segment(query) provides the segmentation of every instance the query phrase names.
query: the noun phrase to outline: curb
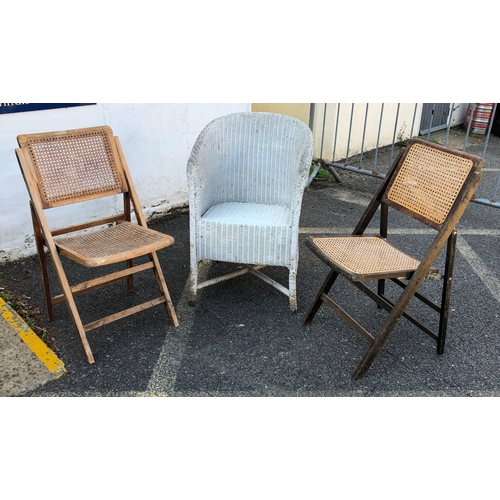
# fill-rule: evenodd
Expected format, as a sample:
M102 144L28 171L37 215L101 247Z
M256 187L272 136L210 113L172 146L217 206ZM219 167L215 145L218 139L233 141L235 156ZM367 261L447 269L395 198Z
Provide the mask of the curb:
M16 312L0 297L0 336L5 337L3 342L4 348L1 371L5 371L6 380L5 387L0 387L0 395L17 395L27 391L34 385L39 386L50 380L56 379L62 376L66 371L64 364L56 355L33 331Z

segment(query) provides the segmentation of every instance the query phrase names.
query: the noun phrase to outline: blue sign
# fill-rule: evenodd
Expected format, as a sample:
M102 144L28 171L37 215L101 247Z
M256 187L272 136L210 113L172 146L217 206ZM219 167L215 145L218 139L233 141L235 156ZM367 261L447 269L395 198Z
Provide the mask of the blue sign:
M0 103L0 114L5 114L10 113L30 111L63 108L80 106L92 105L96 103Z

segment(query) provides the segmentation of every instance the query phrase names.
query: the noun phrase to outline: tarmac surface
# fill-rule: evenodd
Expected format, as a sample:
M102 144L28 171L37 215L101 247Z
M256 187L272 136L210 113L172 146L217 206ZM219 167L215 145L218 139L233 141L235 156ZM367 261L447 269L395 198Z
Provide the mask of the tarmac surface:
M255 277L247 275L201 290L195 307L188 304L187 283L189 271L189 218L187 212L168 215L151 222L148 226L174 236L176 243L158 254L180 323L176 329L170 324L164 307L160 305L89 332L88 339L96 360L94 365L88 364L64 303L55 305L55 320L47 324L59 342L55 356L61 363L55 375L28 349L20 356L2 347L2 366L11 363L9 374L0 370L1 383L6 395L47 396L354 396L500 396L500 356L499 315L500 310L499 209L474 203L470 204L458 226L459 234L446 347L443 356L436 355L435 341L402 318L363 379L354 381L352 375L369 344L323 305L311 325L301 326L301 319L329 270L302 242L310 234L350 234L381 180L340 170L341 185L332 180L314 181L304 195L300 231L300 256L298 278L298 314L290 313L287 297ZM147 272L137 275L134 293L128 294L123 283L80 297L77 301L84 322L112 313L113 304L131 305L157 292L154 278ZM0 284L28 297L43 311L44 305L37 257L10 263L0 267ZM339 279L332 291L369 330L375 331L387 314ZM390 220L389 238L416 256L428 245L433 232L395 214ZM489 145L485 175L480 187L491 189L500 168L500 140ZM20 332L0 318L0 347L10 331L10 344L25 349ZM93 271L66 260L65 265L71 282L91 277ZM206 274L215 276L234 267L224 263L208 263L203 269ZM288 273L285 268L270 268L268 273L286 285ZM439 297L440 283L425 282L425 290ZM423 312L435 327L434 313ZM24 369L19 357L31 359ZM14 379L12 366L19 369ZM417 314L421 309L415 304L413 311Z

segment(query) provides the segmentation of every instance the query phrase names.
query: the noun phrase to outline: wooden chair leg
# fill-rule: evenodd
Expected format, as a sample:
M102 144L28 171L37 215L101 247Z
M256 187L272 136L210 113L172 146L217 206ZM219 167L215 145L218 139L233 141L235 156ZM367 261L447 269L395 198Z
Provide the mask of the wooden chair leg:
M71 317L74 325L78 332L83 349L89 364L94 364L95 362L90 346L87 339L85 330L76 307L73 296L66 300Z
M49 321L53 321L54 317L54 312L52 302L52 297L51 293L49 280L47 266L47 260L44 251L43 245L41 245L41 250L38 251L38 256L42 281L43 288L44 292L45 303L47 316Z
M131 221L131 196L130 192L123 193L124 215L125 220L129 222ZM133 274L130 274L127 279L127 292L134 292L133 283ZM126 268L130 268L133 267L133 260L131 259L126 261Z
M85 329L78 312L74 298L63 267L57 252L55 249L51 249L51 256L60 284L72 321L79 335L82 346L88 362L92 365L95 361L90 346L87 339Z
M155 266L153 267L160 291L165 298L165 304L169 318L174 327L180 326L179 325L178 319L169 293L168 288L161 269L156 252L152 252L149 256Z
M34 231L34 235L37 251L40 268L45 303L47 316L49 321L53 321L54 317L51 292L47 266L47 260L46 258L43 234L32 204L30 202L30 206Z
M378 280L377 287L377 292L379 296L384 296L385 292L385 279L380 279L382 280ZM377 304L377 308L380 309L383 307L379 304Z
M302 322L303 325L309 324L312 320L319 309L323 301L321 297L323 293L327 295L330 290L338 276L338 273L332 268L308 310L304 316Z
M443 279L443 286L440 316L437 346L437 354L441 355L444 351L446 336L449 311L449 307L451 295L452 282L456 249L457 236L457 232L455 229L451 234L448 240L446 254L446 261Z
M132 292L134 291L133 278L133 274L130 274L127 279L127 290L128 292ZM133 261L132 259L126 261L126 268L130 268L133 267Z
M401 295L391 311L386 321L374 338L374 341L359 364L353 375L354 380L362 377L370 367L379 351L380 351L389 336L392 332L396 324L406 310L409 303L419 287L421 281L418 276L414 276Z
M388 205L384 203L381 203L380 208L380 234L383 238L387 238L388 226ZM385 279L380 279L382 280L378 280L377 288L377 292L379 296L383 296L385 293ZM382 306L378 303L376 308L381 309Z

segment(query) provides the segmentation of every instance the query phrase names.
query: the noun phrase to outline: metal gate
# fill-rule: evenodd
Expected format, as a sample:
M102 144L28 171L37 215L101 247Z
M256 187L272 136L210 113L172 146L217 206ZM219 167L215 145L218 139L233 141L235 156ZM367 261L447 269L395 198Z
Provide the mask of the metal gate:
M380 104L311 104L310 125L314 135L316 145L314 162L315 166L308 181L311 182L321 167L329 171L336 181L341 182L339 172L343 170L376 177L383 178L391 165L400 148L404 147L410 138L417 136L460 150L476 154L486 159L483 169L483 178L472 201L500 209L498 194L500 186L500 137L491 134L497 103L493 108L489 125L483 136L471 131L472 119L466 127L460 125L451 127L452 113L457 104L398 104L389 105ZM443 123L437 125L434 121L437 116ZM476 105L471 105L473 114ZM448 112L444 118L444 109Z

